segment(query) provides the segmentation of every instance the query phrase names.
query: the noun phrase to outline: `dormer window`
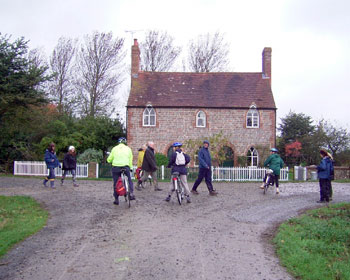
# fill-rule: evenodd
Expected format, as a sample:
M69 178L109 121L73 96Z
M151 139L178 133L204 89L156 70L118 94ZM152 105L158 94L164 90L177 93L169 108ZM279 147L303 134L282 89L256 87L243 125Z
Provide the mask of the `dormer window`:
M156 124L156 113L152 106L147 106L144 111L143 114L143 126L155 126Z
M249 110L247 114L246 121L246 127L249 128L259 128L259 115L258 111L255 106L256 105L252 105Z
M203 111L199 111L196 116L196 127L206 127L206 115Z

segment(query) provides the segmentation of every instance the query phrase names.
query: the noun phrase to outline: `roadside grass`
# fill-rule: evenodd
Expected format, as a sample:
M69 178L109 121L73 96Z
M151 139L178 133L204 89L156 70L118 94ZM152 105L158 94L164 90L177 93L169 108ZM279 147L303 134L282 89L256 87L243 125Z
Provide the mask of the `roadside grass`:
M32 198L24 196L0 196L0 258L17 243L21 241L40 230L44 225L45 227L48 217L48 212L41 207L39 203Z
M317 280L330 279L341 280L350 279L350 203L340 203L317 209L308 211L299 217L291 219L281 225L276 236L273 240L276 246L278 255L282 264L286 267L288 271L298 279L309 280Z

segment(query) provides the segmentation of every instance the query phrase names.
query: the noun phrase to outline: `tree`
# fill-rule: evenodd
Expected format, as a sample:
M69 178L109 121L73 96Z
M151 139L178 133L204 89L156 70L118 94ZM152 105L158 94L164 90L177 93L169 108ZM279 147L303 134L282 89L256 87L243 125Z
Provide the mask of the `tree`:
M320 129L322 130L324 134L323 139L323 146L331 152L335 160L336 161L337 161L337 157L339 153L347 150L350 146L350 135L345 128L337 127L328 121L321 120L319 124Z
M190 41L188 55L188 64L190 71L197 72L210 72L227 71L229 63L228 57L229 51L229 44L225 43L223 35L217 32L213 35L208 34L199 36L196 41Z
M11 117L11 114L16 112L20 107L27 108L31 105L41 105L47 102L43 91L39 90L39 85L50 79L50 77L45 75L47 68L43 66L38 66L27 58L28 49L27 42L22 38L15 40L15 42L11 43L8 36L2 36L0 35L0 115L0 121L2 121L5 116Z
M281 123L278 129L281 133L281 137L287 142L292 141L292 142L303 137L303 136L311 134L315 131L315 125L313 125L313 121L311 117L306 115L302 113L297 113L290 111L288 115L286 117L282 118L281 119Z
M123 80L124 69L123 60L125 56L125 52L123 51L124 39L118 38L114 39L112 33L103 33L95 32L91 35L86 35L84 41L79 50L77 57L78 74L77 83L77 93L80 98L80 112L84 116L110 115L114 110L113 102L116 89L120 85Z
M44 92L40 86L51 78L46 75L47 68L36 63L32 56L28 52L27 41L21 38L11 42L9 36L0 36L0 125L1 129L0 148L0 165L7 171L11 168L13 160L32 156L31 150L28 149L29 145L29 140L32 136L32 132L30 129L35 124L31 121L37 116L38 109L47 103Z
M141 54L141 69L145 71L168 71L172 66L176 59L179 55L181 51L181 47L174 46L173 44L174 38L167 34L167 32L152 31L148 31L146 37L145 42L140 44Z
M297 163L295 157L288 153L288 146L297 141L300 143L301 150L300 151L299 164L302 161L308 164L314 164L315 156L315 152L319 146L315 137L315 135L318 135L316 128L311 117L307 116L302 113L296 113L291 111L287 116L281 119L281 123L278 129L281 134L280 138L278 142L278 148L285 163L289 165Z
M54 49L50 58L50 64L51 70L54 76L52 81L49 86L50 96L54 102L57 106L59 113L67 112L70 113L72 112L72 106L74 103L74 90L73 83L72 62L76 49L76 42L69 38L60 37L57 44Z

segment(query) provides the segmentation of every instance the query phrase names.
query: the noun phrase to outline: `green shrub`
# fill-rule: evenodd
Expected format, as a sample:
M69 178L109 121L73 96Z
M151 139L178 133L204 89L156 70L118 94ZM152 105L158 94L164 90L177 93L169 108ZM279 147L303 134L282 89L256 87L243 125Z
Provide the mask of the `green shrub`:
M103 157L103 153L101 150L97 150L93 149L90 148L90 149L85 150L82 154L78 155L77 160L78 163L81 163L86 164L90 162L96 162L98 163L102 161Z
M157 166L163 166L161 165L167 166L168 164L168 158L164 155L160 153L156 153L155 156Z

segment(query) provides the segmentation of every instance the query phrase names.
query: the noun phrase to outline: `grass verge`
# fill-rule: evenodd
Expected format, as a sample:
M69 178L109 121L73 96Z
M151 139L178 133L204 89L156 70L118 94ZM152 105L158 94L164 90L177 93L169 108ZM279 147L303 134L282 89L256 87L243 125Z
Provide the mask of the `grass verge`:
M14 245L40 230L46 224L48 217L48 212L41 207L39 203L32 198L24 196L0 196L0 258Z
M274 240L277 248L277 253L282 263L292 275L298 279L313 280L334 279L339 280L344 279L350 279L350 203L343 203L341 204L335 204L328 207L307 211L304 215L290 220L281 225Z

